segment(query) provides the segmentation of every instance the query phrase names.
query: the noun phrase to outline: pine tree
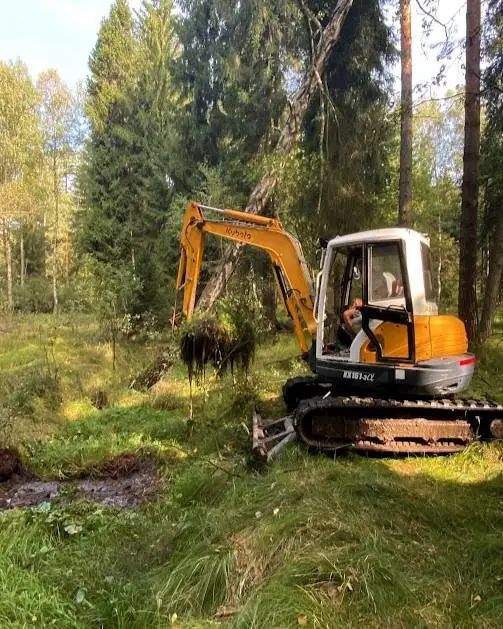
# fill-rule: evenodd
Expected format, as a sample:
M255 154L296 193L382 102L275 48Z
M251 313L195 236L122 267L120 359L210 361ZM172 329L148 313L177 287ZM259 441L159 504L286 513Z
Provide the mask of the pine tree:
M379 0L355 0L343 26L340 39L334 48L327 64L325 90L320 92L320 98L313 104L307 124L308 135L305 147L312 154L319 153L322 163L319 189L315 191L319 196L314 233L323 236L354 231L377 224L382 218L376 211L376 198L388 184L390 151L393 140L393 122L390 112L391 79L388 68L396 53L392 43L390 28L386 25ZM310 207L316 202L312 194L299 201L299 212L305 202ZM323 8L315 4L311 10L327 14L328 6Z
M301 16L297 3L286 0L272 3L247 0L238 3L227 0L184 0L181 4L183 17L179 28L182 51L177 67L178 80L188 86L188 114L183 121L183 137L187 154L191 156L192 163L199 167L199 183L204 176L202 165L219 168L223 178L223 184L234 190L244 204L252 184L247 178L248 166L256 156L272 150L278 138L279 119L287 100L286 71L291 67L292 57L289 47L297 31Z
M480 0L468 0L466 11L467 20L466 39L466 60L465 75L466 79L465 100L465 144L464 149L460 236L460 259L458 307L459 317L464 321L470 341L475 340L477 332L477 302L476 289L477 267L477 249L474 245L474 241L477 237L479 180L480 168L480 86L481 4Z
M502 83L503 69L503 0L490 0L488 7L486 41L486 50L487 66L483 74L486 111L486 124L482 144L481 180L483 191L484 229L486 239L490 244L488 273L484 283L484 295L478 334L481 341L485 341L491 334L495 311L500 300L501 282L503 273L503 178L501 165L503 160L503 87Z

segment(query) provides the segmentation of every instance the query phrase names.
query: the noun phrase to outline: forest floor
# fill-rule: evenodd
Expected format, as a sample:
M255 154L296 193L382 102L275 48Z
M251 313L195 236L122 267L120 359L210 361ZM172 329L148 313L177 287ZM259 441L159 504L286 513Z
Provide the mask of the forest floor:
M151 390L137 393L128 384L152 358L160 342L130 342L119 345L117 367L113 373L110 345L99 342L99 331L90 319L40 316L3 320L0 325L0 445L16 448L23 462L0 482L0 627L117 628L204 628L215 627L268 629L298 627L500 627L503 623L503 447L500 443L476 444L457 456L433 458L370 458L348 454L335 458L312 454L293 443L270 468L258 470L251 464L249 431L252 405L258 401L264 416L279 416L283 410L280 398L281 384L289 375L303 372L293 339L283 334L260 345L251 375L234 383L229 376L217 381L211 373L193 392L194 418L189 422L189 388L184 365L178 364ZM498 335L483 353L470 396L486 396L503 402L503 348Z

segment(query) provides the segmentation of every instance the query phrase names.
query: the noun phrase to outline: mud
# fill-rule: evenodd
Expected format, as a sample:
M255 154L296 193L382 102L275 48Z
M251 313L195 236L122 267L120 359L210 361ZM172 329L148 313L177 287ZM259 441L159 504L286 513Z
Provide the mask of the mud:
M124 455L105 463L90 474L75 480L43 480L30 478L13 472L8 480L0 482L0 510L22 507L36 506L44 502L54 502L62 506L66 506L75 500L90 500L99 504L121 509L135 507L142 503L154 500L160 490L160 481L156 465L153 461L138 460L134 455Z
M16 474L21 474L23 471L23 466L19 456L14 450L8 449L0 449L0 482L6 480L7 480Z

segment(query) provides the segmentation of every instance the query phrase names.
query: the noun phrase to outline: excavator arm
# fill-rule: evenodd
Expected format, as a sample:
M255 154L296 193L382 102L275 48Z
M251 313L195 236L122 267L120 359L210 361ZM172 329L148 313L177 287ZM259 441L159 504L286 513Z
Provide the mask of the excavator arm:
M196 202L190 202L187 207L183 222L181 237L181 250L176 289L183 290L183 313L188 317L192 316L195 306L197 289L203 256L206 234L213 234L246 245L253 246L268 253L271 259L278 288L287 311L292 319L296 337L302 352L309 351L304 329L314 338L316 331L316 323L313 312L314 305L312 284L300 243L284 229L279 220L229 209L212 208ZM208 220L203 213L202 209L213 211L219 215L218 219Z

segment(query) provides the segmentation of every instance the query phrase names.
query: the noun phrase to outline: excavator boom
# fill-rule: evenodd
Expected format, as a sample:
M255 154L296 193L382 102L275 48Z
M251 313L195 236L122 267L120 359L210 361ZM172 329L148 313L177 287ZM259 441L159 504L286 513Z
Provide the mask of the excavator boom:
M188 318L192 315L195 307L196 295L204 251L206 234L211 234L246 245L253 246L264 251L270 256L278 288L286 309L292 320L296 337L302 352L307 352L306 330L312 338L316 333L316 322L313 315L313 287L301 247L298 241L284 229L278 220L229 209L212 208L192 201L187 207L182 226L180 263L177 280L177 289L183 289L183 312ZM219 219L207 219L202 210L212 211L218 215Z

